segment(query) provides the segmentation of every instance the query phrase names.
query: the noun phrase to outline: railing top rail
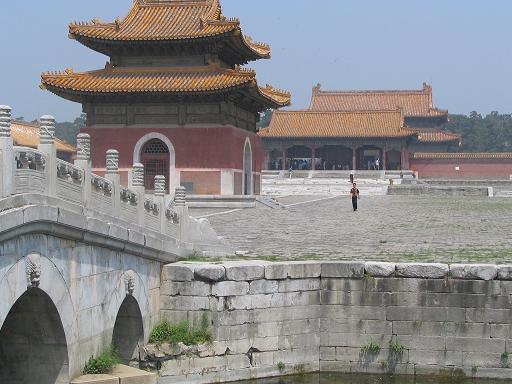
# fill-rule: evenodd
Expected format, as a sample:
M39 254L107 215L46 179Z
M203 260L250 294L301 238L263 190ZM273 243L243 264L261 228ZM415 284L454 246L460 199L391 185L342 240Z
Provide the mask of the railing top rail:
M48 155L46 153L34 148L22 146L14 146L13 148L16 153L23 152L28 152L37 154L42 156L43 157L47 157Z

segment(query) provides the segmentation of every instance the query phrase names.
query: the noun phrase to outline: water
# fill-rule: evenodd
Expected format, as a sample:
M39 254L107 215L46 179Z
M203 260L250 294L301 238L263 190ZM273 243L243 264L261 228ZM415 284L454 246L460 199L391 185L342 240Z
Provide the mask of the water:
M469 378L458 378L456 377L442 378L399 376L387 376L352 374L336 374L327 373L323 374L312 374L297 376L290 376L278 378L257 380L241 382L238 384L503 384L511 381L483 379L485 380L477 380Z

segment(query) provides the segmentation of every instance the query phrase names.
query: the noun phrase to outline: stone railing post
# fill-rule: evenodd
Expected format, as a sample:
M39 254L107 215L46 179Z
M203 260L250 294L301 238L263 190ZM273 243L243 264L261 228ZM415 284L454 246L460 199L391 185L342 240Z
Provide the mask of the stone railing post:
M15 189L15 159L13 145L13 141L11 137L11 107L2 105L0 108L0 181L0 197L5 197L14 193Z
M144 203L145 199L144 172L144 166L140 163L135 163L132 168L132 173L129 184L130 189L136 193L137 193L139 203L137 207L137 222L140 226L144 225L145 210Z
M158 203L160 207L160 229L163 234L165 232L166 216L165 196L166 186L166 181L165 176L161 175L156 175L154 179L154 189L155 203Z
M179 217L179 237L180 241L184 241L186 237L187 226L189 217L188 213L188 209L186 203L186 191L185 187L180 186L175 189L174 205Z
M91 171L92 167L91 160L91 139L89 134L84 133L80 133L77 137L77 157L75 161L74 160L74 165L84 170L83 192L82 197L83 203L86 207L90 206L91 193L92 189L91 182Z
M112 182L112 192L113 214L114 217L118 217L120 213L120 206L121 202L120 191L119 161L119 152L113 149L109 149L106 153L106 169L105 178Z
M45 171L46 175L45 182L45 193L50 196L56 196L57 184L57 159L56 148L54 140L55 134L55 120L53 116L49 115L45 115L39 118L40 126L40 143L38 146L38 150L46 154L46 164Z

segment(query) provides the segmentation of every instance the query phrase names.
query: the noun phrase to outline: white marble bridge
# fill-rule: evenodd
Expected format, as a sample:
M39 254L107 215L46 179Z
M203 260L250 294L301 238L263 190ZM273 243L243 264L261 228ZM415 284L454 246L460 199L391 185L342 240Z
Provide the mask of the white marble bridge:
M112 343L118 348L122 358L128 360L137 355L141 344L146 341L151 328L158 319L161 269L163 265L193 254L207 252L219 254L229 253L230 249L211 227L207 220L197 220L189 217L184 190L178 187L172 196L165 195L165 177L155 177L155 194L147 195L144 189L144 170L141 164L134 165L129 187L120 186L118 167L118 152L110 149L106 155L106 174L101 176L91 173L90 138L85 134L79 134L77 158L72 165L57 158L54 140L55 120L50 116L41 117L40 144L37 149L14 146L10 133L11 109L1 105L0 110L0 383L67 383L80 374L86 361Z

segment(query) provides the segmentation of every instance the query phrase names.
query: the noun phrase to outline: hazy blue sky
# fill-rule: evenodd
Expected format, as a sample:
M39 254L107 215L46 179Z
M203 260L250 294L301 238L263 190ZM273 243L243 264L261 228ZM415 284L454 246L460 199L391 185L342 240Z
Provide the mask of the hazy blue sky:
M250 0L223 0L224 15L240 17L245 32L256 40L270 43L273 54L273 58L248 65L257 70L259 82L290 90L293 95L293 108L302 108L308 105L312 86L319 82L327 89L385 89L420 88L423 81L433 84L435 105L455 113L467 113L474 109L486 114L492 110L512 113L512 1L505 0ZM91 70L103 67L107 58L67 38L67 26L70 21L84 21L96 17L110 21L127 13L132 0L24 0L20 1L2 1L0 16L1 51L0 66L0 104L10 104L14 115L32 119L49 112L61 120L74 118L82 111L78 104L68 102L38 88L41 71L60 70L71 67L76 71Z

